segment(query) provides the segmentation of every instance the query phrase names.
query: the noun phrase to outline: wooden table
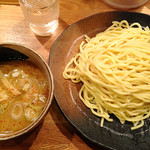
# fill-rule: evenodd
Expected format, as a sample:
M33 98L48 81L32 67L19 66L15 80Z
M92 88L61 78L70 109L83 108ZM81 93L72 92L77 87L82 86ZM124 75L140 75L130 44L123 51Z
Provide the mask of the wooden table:
M77 21L81 19L96 13L114 10L108 6L101 0L60 0L60 12L59 25L56 31L51 36L47 37L41 37L37 36L31 31L26 23L22 12L20 7L17 2L17 0L0 0L0 42L17 42L25 45L29 47L34 49L42 55L48 63L50 49L53 43L56 39L68 26ZM9 149L13 150L16 149L21 150L19 149L27 150L25 149L36 150L89 150L93 149L98 150L102 150L106 148L101 147L97 146L86 139L79 134L66 120L59 109L55 101L53 101L52 105L42 124L29 133L11 140L5 141L0 141L0 150L5 149ZM150 14L150 1L141 7L130 11L142 12L143 13ZM5 5L8 1L7 6ZM12 5L8 5L9 4L14 4Z

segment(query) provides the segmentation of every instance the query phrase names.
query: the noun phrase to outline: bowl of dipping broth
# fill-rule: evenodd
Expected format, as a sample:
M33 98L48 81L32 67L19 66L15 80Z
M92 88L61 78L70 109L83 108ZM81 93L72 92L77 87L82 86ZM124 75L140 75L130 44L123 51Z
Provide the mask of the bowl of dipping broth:
M54 92L53 77L51 71L47 63L42 56L35 51L22 45L13 43L0 43L0 102L0 140L5 140L13 138L21 135L26 133L30 131L38 125L43 120L45 116L48 111L53 99L53 90Z

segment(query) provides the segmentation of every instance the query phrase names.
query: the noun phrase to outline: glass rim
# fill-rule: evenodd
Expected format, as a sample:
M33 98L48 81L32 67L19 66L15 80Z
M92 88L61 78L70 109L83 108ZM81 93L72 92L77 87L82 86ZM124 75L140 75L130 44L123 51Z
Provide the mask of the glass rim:
M41 9L44 9L50 6L52 4L50 3L46 3L48 4L44 7L37 7L36 4L41 0L37 0L36 3L34 1L33 3L30 1L32 3L28 4L26 0L18 0L21 5L27 8ZM58 0L54 0L56 1L52 0L55 2L60 1ZM45 0L45 2L46 2L46 1ZM32 4L33 4L33 5L32 6Z

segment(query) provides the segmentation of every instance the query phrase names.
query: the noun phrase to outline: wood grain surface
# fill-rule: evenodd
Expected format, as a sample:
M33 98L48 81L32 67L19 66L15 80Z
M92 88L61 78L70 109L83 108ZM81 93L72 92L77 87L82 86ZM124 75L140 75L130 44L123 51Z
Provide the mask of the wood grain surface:
M0 0L0 4L13 5L19 5L18 0Z
M0 5L0 42L15 42L23 44L29 47L34 49L42 55L48 63L50 49L53 43L57 38L68 26L81 19L96 13L115 10L108 6L101 0L59 0L60 6L60 10L59 25L57 29L51 36L45 37L36 36L29 28L25 20L22 12L20 6L13 5L17 3L16 0L0 0L0 4L6 4L3 2L8 2L7 4L14 4L12 5ZM36 128L29 133L25 135L10 140L4 141L0 141L0 150L29 150L27 149L34 150L93 150L91 149L98 150L103 150L107 149L101 146L98 146L92 143L80 135L66 120L59 109L55 101L53 101L52 105L45 118L42 124L41 124ZM140 12L147 14L150 14L150 1L139 8L129 11Z

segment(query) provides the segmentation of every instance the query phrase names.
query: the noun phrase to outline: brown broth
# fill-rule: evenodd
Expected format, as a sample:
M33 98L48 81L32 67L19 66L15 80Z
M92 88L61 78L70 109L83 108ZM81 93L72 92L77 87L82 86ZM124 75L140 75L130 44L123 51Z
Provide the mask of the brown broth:
M7 133L17 131L22 129L26 127L30 124L38 117L46 103L48 96L48 84L45 76L39 68L30 62L26 61L13 61L11 62L6 62L2 64L0 62L0 69L1 73L0 78L0 133ZM5 84L6 79L9 84L5 85ZM9 87L6 86L9 85Z

